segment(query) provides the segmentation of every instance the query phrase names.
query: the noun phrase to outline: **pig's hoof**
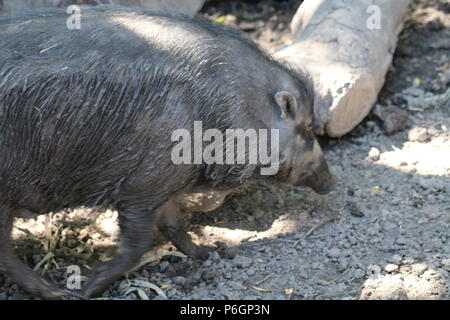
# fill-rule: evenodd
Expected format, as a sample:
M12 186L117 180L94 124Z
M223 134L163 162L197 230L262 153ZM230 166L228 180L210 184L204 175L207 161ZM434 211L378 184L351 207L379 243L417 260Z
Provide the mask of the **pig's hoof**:
M33 279L30 279L22 283L22 286L28 291L35 295L40 297L45 300L62 300L66 293L61 291L50 284L44 279L37 276Z
M113 265L111 261L104 263L100 264L94 271L94 272L88 280L83 290L83 294L82 294L85 299L90 299L95 297L99 295L107 286L111 282L108 274L111 273L111 268Z
M50 300L62 300L65 296L66 298L67 294L61 291L54 289L52 291L46 292L41 295L43 299Z
M9 252L8 248L3 250L7 252L2 257L0 254L0 268L14 281L26 291L33 295L46 300L61 300L66 294L55 287L28 267ZM0 247L0 252L3 251Z
M123 253L119 254L112 260L103 263L97 266L85 285L83 292L84 298L89 299L97 296L101 294L108 286L110 284L117 280L139 262L141 255L135 255L131 256L128 251Z

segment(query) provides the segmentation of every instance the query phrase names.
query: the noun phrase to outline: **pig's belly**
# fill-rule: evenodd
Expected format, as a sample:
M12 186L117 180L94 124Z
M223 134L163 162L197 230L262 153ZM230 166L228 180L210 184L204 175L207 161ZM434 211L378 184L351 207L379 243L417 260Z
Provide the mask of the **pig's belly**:
M212 211L216 209L221 206L224 201L226 197L231 191L221 191L209 190L211 191L194 192L182 194L177 196L177 200L180 205L181 209L186 210L192 212L207 212Z

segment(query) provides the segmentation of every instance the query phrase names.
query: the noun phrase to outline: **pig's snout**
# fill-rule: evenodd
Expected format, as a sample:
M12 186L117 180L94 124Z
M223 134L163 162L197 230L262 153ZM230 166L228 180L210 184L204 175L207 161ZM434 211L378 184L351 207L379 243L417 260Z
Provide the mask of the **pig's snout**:
M314 169L304 178L294 185L299 186L306 186L311 188L317 193L323 195L330 193L337 185L339 182L338 178L330 172L328 165L324 157L322 156L316 165Z

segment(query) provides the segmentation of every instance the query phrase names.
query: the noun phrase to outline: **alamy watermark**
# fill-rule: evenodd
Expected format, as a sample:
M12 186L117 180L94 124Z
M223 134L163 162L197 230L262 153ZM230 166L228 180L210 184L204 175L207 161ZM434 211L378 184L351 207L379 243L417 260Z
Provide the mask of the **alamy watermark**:
M370 15L366 23L368 29L371 30L380 30L381 28L381 8L377 5L369 5L366 12Z
M202 121L194 121L193 137L188 129L178 129L173 132L171 136L171 141L178 142L173 148L171 152L171 159L173 163L177 165L184 164L225 164L230 165L241 164L260 165L268 167L261 167L260 172L261 175L275 175L279 169L279 129L226 129L224 133L217 129L208 129L203 131Z
M80 290L81 288L81 282L84 278L81 274L81 270L79 266L75 265L70 265L72 266L67 267L66 273L70 274L67 278L66 283L66 287L70 290Z
M68 29L72 30L77 29L81 29L81 9L78 5L72 5L68 7L66 12L70 15L66 21L66 25Z

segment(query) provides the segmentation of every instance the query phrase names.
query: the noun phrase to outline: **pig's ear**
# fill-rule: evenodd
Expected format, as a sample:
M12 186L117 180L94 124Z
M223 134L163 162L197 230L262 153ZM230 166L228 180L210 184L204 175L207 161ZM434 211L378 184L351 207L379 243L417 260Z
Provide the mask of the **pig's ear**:
M296 115L298 112L298 103L296 97L291 93L287 91L280 91L275 94L275 99L277 103L281 110L281 118L284 120L291 119L295 119Z

